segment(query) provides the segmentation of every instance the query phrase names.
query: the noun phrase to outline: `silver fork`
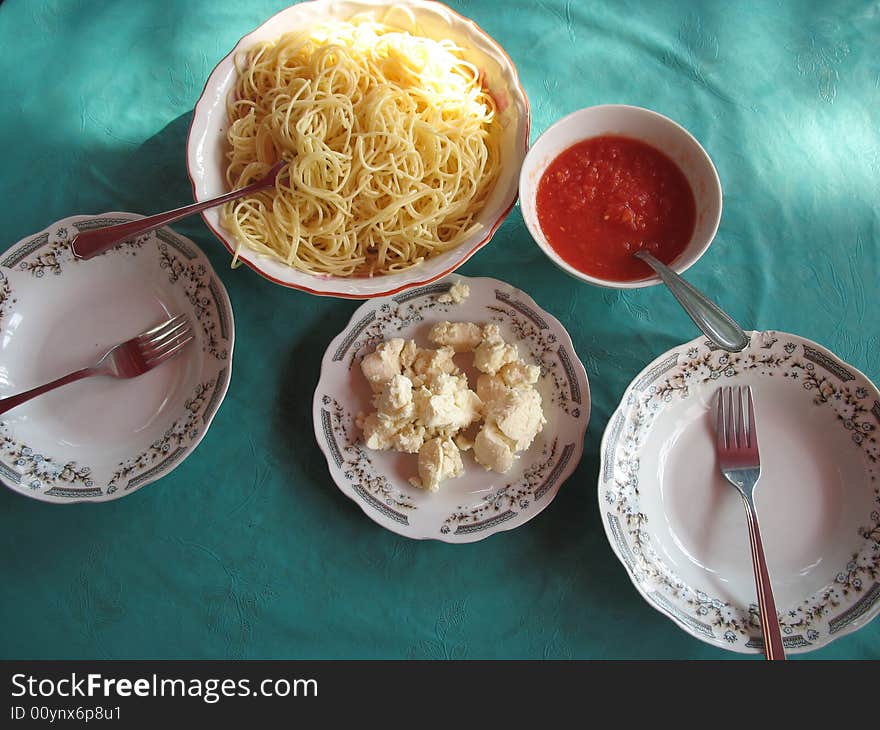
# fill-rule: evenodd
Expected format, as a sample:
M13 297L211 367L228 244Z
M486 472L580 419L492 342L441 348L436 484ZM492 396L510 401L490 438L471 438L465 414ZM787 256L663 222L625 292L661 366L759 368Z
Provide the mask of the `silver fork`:
M754 500L754 489L760 477L760 462L754 411L754 402L751 387L736 387L736 397L732 387L723 387L718 390L716 432L716 450L722 475L741 493L747 513L752 557L765 655L768 660L785 660L785 654L760 534ZM748 424L744 421L743 390L746 391L748 406Z
M122 378L132 378L144 374L176 355L194 338L191 325L185 315L178 315L155 327L131 339L117 345L107 352L95 365L78 370L45 384L15 395L0 399L0 415L33 398L59 387L84 378L100 375Z
M230 201L274 186L279 175L288 162L282 160L277 163L259 180L245 187L230 192L210 200L192 204L166 212L112 226L78 232L70 242L70 248L75 258L85 260L89 259L107 250L122 241L128 240L209 208L217 206Z

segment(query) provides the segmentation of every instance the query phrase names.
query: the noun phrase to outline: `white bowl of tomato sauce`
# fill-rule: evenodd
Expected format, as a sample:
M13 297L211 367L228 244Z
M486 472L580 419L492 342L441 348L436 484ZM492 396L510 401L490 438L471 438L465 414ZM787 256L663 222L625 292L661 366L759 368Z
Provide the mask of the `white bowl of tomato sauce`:
M715 237L722 213L722 191L718 174L707 152L687 130L667 117L647 109L625 105L603 105L581 109L557 121L542 134L528 152L520 173L519 192L522 215L532 236L551 261L575 278L600 286L615 288L640 288L661 282L655 272L632 254L643 248L681 274L699 259Z

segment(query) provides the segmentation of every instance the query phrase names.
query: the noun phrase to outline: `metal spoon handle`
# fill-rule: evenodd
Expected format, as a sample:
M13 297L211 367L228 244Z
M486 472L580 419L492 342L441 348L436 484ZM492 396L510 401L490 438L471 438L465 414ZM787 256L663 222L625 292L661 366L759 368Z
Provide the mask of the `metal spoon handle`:
M71 250L76 258L86 260L104 252L120 242L151 231L162 226L167 225L180 219L274 185L278 174L285 163L281 161L274 166L264 178L245 187L230 192L210 200L191 204L166 212L116 225L79 232L70 243Z
M727 351L738 352L744 349L749 343L750 339L736 322L701 292L647 251L639 251L635 255L653 268L699 329L716 345Z

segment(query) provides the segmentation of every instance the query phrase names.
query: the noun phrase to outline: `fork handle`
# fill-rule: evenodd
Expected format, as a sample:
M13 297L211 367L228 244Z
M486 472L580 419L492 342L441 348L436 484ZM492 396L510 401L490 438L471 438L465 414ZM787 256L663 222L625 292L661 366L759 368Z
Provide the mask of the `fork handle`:
M70 243L70 248L75 258L85 260L92 258L109 249L118 243L149 232L177 221L183 218L263 189L274 183L261 180L207 201L193 203L173 210L111 226L78 232Z
M62 386L93 375L99 374L99 371L94 368L85 368L70 373L43 385L38 386L18 394L10 396L4 398L0 398L0 415L35 397Z
M744 498L747 514L751 549L759 609L759 615L764 644L764 652L767 660L786 660L785 653L768 570L764 554L755 507L750 499Z

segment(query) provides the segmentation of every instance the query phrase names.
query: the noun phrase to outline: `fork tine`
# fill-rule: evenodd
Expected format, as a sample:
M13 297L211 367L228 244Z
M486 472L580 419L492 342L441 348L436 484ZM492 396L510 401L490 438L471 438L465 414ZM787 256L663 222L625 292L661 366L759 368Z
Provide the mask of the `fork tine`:
M141 345L140 349L143 356L146 358L154 357L173 347L182 340L193 335L191 327L187 326L177 331L172 335L165 338L158 342Z
M749 448L757 452L758 448L757 437L757 430L755 427L754 402L751 386L746 387L747 392L749 429L748 444Z
M165 329L149 338L138 337L138 344L142 350L157 347L164 341L176 337L183 332L184 333L191 329L189 322L185 318L183 320Z
M151 369L166 361L177 354L188 344L195 338L191 333L190 336L171 347L158 353L154 353L149 356L145 356L147 366Z
M192 334L192 329L186 322L184 325L175 327L173 332L169 332L160 339L149 342L144 342L138 343L138 348L145 357L151 353L165 349L173 344L182 337Z
M727 447L727 442L725 428L725 415L724 402L725 388L721 387L717 392L716 417L716 445L718 450L725 450Z
M186 315L184 313L173 317L140 334L135 338L139 340L151 338L162 332L164 329L185 319Z
M726 428L727 447L731 449L736 447L735 414L734 410L733 387L726 387L725 392L727 397Z
M737 406L737 448L742 449L747 448L747 434L744 417L743 397L742 388L741 386L737 386L737 392L736 396Z

